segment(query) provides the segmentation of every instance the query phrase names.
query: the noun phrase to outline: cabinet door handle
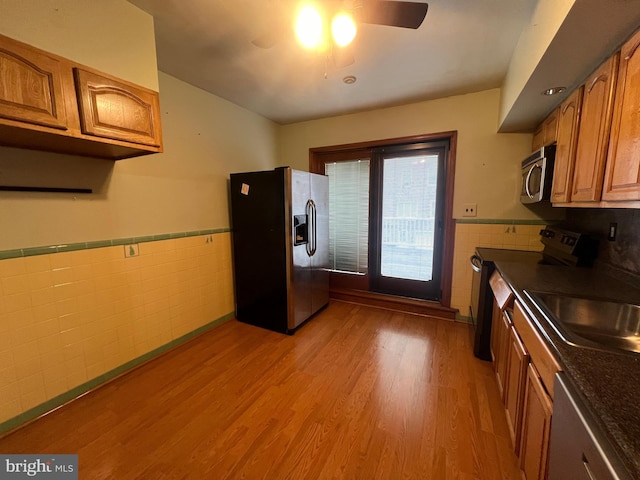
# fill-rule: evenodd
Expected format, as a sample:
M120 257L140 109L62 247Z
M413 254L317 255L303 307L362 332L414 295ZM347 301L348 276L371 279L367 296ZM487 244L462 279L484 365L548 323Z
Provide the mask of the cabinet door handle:
M640 45L640 41L637 41L630 50L628 54L625 56L624 60L626 61L630 60L633 55Z
M606 83L608 81L608 77L606 74L602 74L598 76L597 76L592 82L588 90L589 95L593 89L598 82L601 81Z

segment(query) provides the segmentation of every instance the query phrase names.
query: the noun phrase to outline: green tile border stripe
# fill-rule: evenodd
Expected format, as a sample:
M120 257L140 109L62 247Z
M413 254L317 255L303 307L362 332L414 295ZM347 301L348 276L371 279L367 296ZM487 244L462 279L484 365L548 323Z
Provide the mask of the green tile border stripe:
M188 341L201 334L230 320L235 317L234 313L229 313L203 326L151 351L125 363L116 368L82 384L35 407L15 417L0 423L0 435L4 434L61 406L90 391L108 382L142 364L149 361L170 350Z
M456 224L495 224L518 225L545 225L549 224L549 221L541 220L523 220L501 219L480 219L460 218L455 220Z
M0 251L0 260L38 255L75 251L87 249L100 248L164 240L205 235L212 235L231 232L231 228L219 228L217 229L211 229L195 231L162 234L97 241L75 243L69 244L34 247L20 249L16 249Z

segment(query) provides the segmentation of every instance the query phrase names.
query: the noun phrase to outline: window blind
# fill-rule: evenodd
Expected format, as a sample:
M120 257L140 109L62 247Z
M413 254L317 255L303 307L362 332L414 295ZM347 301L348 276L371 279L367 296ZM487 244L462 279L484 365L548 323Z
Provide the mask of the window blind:
M329 257L331 269L335 271L359 274L366 274L368 270L369 188L369 175L370 163L368 159L345 161L325 164L325 172L329 178Z

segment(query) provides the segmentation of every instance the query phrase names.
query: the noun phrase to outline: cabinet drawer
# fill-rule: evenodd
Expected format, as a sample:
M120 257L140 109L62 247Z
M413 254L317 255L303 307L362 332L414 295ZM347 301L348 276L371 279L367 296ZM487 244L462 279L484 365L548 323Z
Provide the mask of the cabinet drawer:
M503 310L507 307L509 303L514 297L513 293L507 284L502 277L499 272L495 271L490 278L489 282L495 297L497 303L499 308Z
M551 398L553 398L554 379L557 372L562 369L551 352L543 339L527 317L520 303L516 301L514 306L513 323L522 341L529 353L532 363L534 363L542 381Z

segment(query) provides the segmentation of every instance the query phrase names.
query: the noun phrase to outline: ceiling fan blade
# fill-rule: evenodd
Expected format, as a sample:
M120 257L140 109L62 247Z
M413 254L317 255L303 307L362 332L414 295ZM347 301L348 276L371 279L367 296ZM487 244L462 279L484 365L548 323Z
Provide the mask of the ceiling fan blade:
M362 1L360 21L364 23L416 29L420 27L426 16L429 4L404 1L376 0Z

